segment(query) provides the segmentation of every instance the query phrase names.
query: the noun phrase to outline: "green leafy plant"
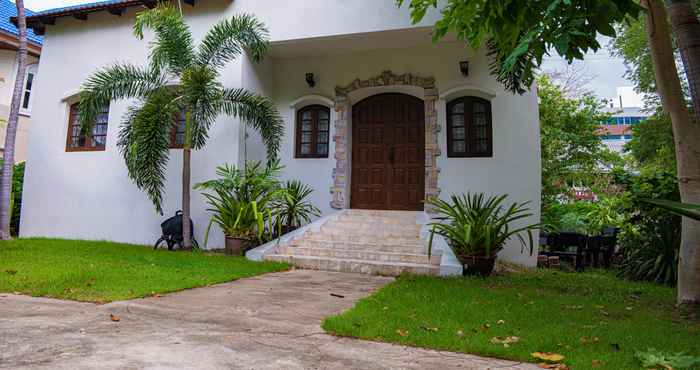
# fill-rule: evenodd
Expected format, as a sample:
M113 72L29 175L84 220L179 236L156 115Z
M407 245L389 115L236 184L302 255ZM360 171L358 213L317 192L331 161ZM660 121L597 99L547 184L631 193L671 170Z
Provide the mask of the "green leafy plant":
M529 202L521 203L512 203L509 207L504 204L507 195L488 197L482 193L469 193L460 195L452 195L449 202L436 198L432 198L427 201L438 213L437 222L430 223L431 233L429 244L429 253L431 253L434 233L444 237L457 256L468 256L495 257L509 239L515 237L519 240L523 248L529 245L531 255L533 251L533 231L541 228L542 224L532 224L519 227L511 228L512 223L532 216L528 207ZM529 238L526 242L523 232Z
M313 189L297 180L291 180L286 182L282 189L281 195L276 201L274 207L281 218L282 225L289 228L299 227L311 221L311 217L315 216L317 217L321 215L321 211L308 200L313 191Z
M635 356L643 368L648 369L669 370L690 369L694 369L700 366L700 357L689 355L683 352L677 353L664 352L651 348L645 351L639 351L635 353Z
M278 178L283 167L276 161L264 166L259 162L248 163L243 170L227 164L217 167L216 173L219 178L194 185L195 189L203 190L203 196L207 199L208 209L212 214L210 221L205 234L205 246L207 245L210 229L213 224L218 225L227 237L261 241L265 232L270 232L279 219L278 214L273 211L272 202L282 194Z

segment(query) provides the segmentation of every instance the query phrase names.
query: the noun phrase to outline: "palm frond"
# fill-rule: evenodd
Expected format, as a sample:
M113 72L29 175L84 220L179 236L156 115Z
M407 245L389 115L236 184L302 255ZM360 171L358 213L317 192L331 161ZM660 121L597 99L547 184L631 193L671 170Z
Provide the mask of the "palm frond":
M126 63L120 63L100 70L89 77L83 85L80 92L79 119L82 129L88 132L98 111L112 100L131 98L146 99L154 90L163 86L167 80L160 72L153 68L145 69Z
M237 117L260 133L264 143L266 144L268 160L272 160L276 158L280 147L281 140L284 135L284 123L272 100L266 97L255 94L244 89L224 89L220 102L222 111L227 114Z
M146 192L158 212L162 214L162 206L163 192L166 180L166 172L169 155L170 137L174 116L179 110L178 105L173 101L173 97L167 89L163 88L149 97L142 105L131 107L125 116L120 131L117 145L125 161L129 176L140 189Z
M170 72L176 75L192 65L195 59L193 38L189 29L178 10L171 3L163 1L154 8L142 12L137 15L133 30L135 36L139 39L143 39L145 29L152 29L155 34L155 39L149 43L151 63L159 68L165 68Z
M268 50L269 46L268 37L268 31L264 25L258 19L251 15L244 14L234 16L229 19L224 20L213 26L204 37L200 45L198 55L198 64L202 66L211 66L215 68L220 67L241 55L244 49L247 49L252 59L257 62L261 60Z

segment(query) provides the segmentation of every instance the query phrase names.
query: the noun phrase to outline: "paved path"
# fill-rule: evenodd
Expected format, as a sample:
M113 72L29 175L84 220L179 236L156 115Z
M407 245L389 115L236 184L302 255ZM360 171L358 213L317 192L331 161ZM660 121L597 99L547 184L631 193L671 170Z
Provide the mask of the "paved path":
M270 274L205 288L194 289L164 296L99 305L4 294L0 294L0 369L13 369L275 369L531 369L535 366L447 352L442 352L336 337L325 334L319 325L324 317L350 308L355 301L390 281L386 278L355 274L297 270L289 272ZM109 314L119 315L121 322L111 322ZM342 294L345 298L332 297L330 293Z

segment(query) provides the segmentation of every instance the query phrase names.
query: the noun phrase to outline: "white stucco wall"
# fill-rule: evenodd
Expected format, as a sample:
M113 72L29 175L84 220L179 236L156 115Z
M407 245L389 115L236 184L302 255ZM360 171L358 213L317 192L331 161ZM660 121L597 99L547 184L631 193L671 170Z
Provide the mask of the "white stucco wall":
M395 33L409 26L408 10L395 10L394 0L308 0L293 6L274 0L201 1L194 10L186 6L187 19L197 37L220 17L242 12L253 13L268 24L273 42L271 57L261 64L255 64L244 58L226 69L221 81L228 87L243 87L274 98L286 123L286 133L281 152L286 178L298 178L316 189L312 200L326 215L334 211L330 206L331 175L335 165L333 141L327 159L294 159L294 135L295 103L333 101L335 86L348 84L356 78L369 79L385 70L435 78L440 95L450 92L458 96L460 86L478 87L480 94L493 95L494 158L446 159L445 129L438 135L443 154L438 161L443 196L468 190L510 195L512 200L533 201L534 221L539 220L539 136L536 95L532 92L519 96L510 95L488 74L488 64L485 55L467 50L459 43L432 44L424 30ZM151 243L156 239L163 216L157 215L147 197L130 182L116 144L120 120L130 102L114 102L110 109L107 149L103 152L65 153L68 105L62 100L78 90L82 82L99 67L120 60L143 64L146 59L146 42L136 40L131 34L134 9L120 18L104 13L91 14L87 22L64 17L48 28L39 73L42 77L36 92L25 186L21 231L23 236L48 236L88 239L105 239L136 243ZM265 152L258 135L248 128L249 138L242 146L242 126L232 118L220 117L211 133L211 139L206 149L193 155L192 183L213 177L216 166L225 162L242 164L244 159L264 159ZM180 151L174 150L169 164L165 208L166 217L180 208ZM201 241L208 217L202 197L193 191L192 203L195 234ZM519 247L506 250L502 256L531 266L536 258L521 255ZM466 79L459 73L458 62L465 59L471 62L470 76ZM384 91L411 92L388 87L378 90L357 91L350 99ZM303 80L306 72L315 73L317 86L310 89ZM444 100L438 102L439 124L445 128ZM222 234L214 231L209 246L222 246ZM298 99L310 95L318 96L305 102ZM331 121L336 113L331 109Z

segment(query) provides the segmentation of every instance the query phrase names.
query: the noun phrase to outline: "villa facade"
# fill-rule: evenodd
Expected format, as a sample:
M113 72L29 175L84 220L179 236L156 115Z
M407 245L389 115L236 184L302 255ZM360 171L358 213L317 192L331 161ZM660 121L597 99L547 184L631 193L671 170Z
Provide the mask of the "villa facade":
M531 201L533 223L539 220L540 192L540 150L536 88L522 95L509 94L490 74L486 50L472 50L454 39L432 42L431 26L439 14L428 14L423 23L412 25L407 7L398 10L394 0L307 0L295 3L273 0L182 0L185 19L198 39L217 21L241 13L255 14L270 29L271 51L264 61L256 64L244 57L227 67L221 82L228 87L243 87L273 98L287 125L280 154L287 178L299 179L315 189L312 200L326 216L347 208L423 211L425 198L472 191L509 195L510 201ZM164 202L165 216L157 214L148 198L130 180L116 144L121 119L131 102L114 100L99 118L94 132L85 139L76 131L74 109L81 85L96 69L119 61L146 64L148 40L139 41L131 33L135 15L154 2L142 0L117 0L43 12L29 19L30 26L45 37L38 73L42 76L34 98L23 202L21 235L85 239L100 239L143 244L153 243L160 234L159 224L180 208L181 155L174 147L168 166L169 179ZM206 149L192 153L192 183L214 178L215 167L224 163L239 164L265 158L265 150L258 135L231 117L221 115L212 129ZM196 238L202 238L209 218L203 197L193 191L192 207ZM533 266L537 256L523 253L516 241L502 252L502 258ZM223 234L213 231L209 247L223 246Z

